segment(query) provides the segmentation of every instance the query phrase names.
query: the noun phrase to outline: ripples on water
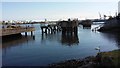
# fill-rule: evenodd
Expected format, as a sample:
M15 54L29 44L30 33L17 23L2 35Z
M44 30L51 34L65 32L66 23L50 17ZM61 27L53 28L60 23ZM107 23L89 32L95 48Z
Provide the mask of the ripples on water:
M3 66L42 66L57 62L65 60L72 59L77 58L75 59L83 58L89 56L96 55L97 51L93 48L100 46L101 47L101 51L110 51L116 49L118 49L120 46L120 38L119 34L112 34L96 32L93 32L89 29L83 29L80 27L78 27L78 35L72 36L67 36L61 35L61 32L60 32L53 34L42 35L41 33L40 26L39 24L35 24L36 30L33 37L30 36L30 32L26 38L23 32L21 36L14 38L7 39L7 41L3 40L2 45L2 52Z

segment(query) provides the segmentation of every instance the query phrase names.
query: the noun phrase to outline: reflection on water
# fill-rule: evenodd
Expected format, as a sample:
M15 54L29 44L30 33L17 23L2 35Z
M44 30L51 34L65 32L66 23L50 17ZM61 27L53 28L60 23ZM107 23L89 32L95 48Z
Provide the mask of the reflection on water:
M54 34L42 34L41 37L41 41L42 43L46 43L46 40L52 41L56 41L56 40L63 45L68 45L69 46L74 45L78 45L79 41L78 35L76 34L71 34L73 35L69 34L71 35L67 34L63 34L60 32L58 32Z
M12 47L17 46L23 43L30 41L34 41L35 40L35 36L26 36L28 37L20 35L15 35L17 36L13 35L15 36L8 36L2 37L2 49L4 49Z
M15 37L9 38L6 40L5 41L3 37L2 48L3 65L6 66L44 66L49 64L58 62L62 61L77 58L75 59L83 58L89 56L96 55L97 51L93 48L100 46L101 47L101 51L110 51L116 49L118 49L120 42L120 38L119 34L113 35L115 34L111 34L103 33L93 32L89 29L83 29L80 27L78 27L78 34L76 35L65 35L60 32L58 32L51 34L44 34L42 35L39 24L34 24L34 25L36 28L36 30L34 34L36 36L29 36L29 32L27 37L23 36L25 35L23 33L22 36Z
M50 33L46 34L41 34L41 42L43 43L47 43L47 41L51 41L52 42L57 41L58 43L61 38L60 37L61 33L59 32L55 32L57 33L49 34Z
M61 43L63 44L67 44L69 46L74 45L79 43L79 39L77 34L63 34L61 35L62 39L61 37Z
M120 48L120 33L118 32L115 33L115 32L111 33L103 33L102 35L106 38L111 41L115 41L118 48Z

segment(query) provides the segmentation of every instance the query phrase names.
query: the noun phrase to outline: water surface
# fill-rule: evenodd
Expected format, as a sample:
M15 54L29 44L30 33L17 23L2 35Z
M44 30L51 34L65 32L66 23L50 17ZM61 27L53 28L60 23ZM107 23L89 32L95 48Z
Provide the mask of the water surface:
M63 36L62 37L61 32L56 32L58 33L52 34L42 35L41 32L40 28L40 24L34 24L35 28L36 26L36 31L34 32L34 36L30 36L30 32L26 38L23 32L22 35L23 36L13 39L9 39L11 40L2 43L2 65L5 66L45 66L49 64L58 62L71 59L80 59L84 58L88 56L96 55L98 51L95 50L95 46L96 47L100 46L102 52L103 51L110 51L116 49L118 49L120 45L120 40L119 34L112 34L96 32L92 32L91 29L83 29L80 27L78 27L78 35L76 36Z

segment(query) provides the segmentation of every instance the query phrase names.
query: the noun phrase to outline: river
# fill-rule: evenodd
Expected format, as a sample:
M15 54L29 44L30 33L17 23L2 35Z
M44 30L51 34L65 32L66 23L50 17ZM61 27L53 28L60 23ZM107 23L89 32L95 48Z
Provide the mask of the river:
M120 38L119 34L113 34L97 32L98 31L94 32L94 30L92 33L91 29L82 29L82 28L80 25L78 28L78 34L77 36L67 37L61 35L61 32L58 32L54 34L42 35L41 33L40 24L34 24L35 28L34 36L30 36L30 32L26 38L23 32L21 37L12 38L5 40L3 40L1 49L2 51L2 66L45 66L52 63L56 63L62 61L72 59L80 59L84 58L88 56L95 56L97 53L99 51L95 50L95 46L96 47L100 46L101 52L105 51L109 51L113 50L118 49L120 48ZM94 27L95 25L91 26Z

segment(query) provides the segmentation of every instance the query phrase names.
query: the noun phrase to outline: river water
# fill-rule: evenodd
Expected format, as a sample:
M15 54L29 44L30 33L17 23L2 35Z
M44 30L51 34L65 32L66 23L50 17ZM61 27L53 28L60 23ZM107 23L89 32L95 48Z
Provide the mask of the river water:
M78 35L76 36L71 36L73 37L68 36L66 37L61 35L61 32L58 32L54 34L42 35L41 33L40 24L34 24L34 25L36 29L34 33L34 36L31 36L29 32L27 37L26 38L23 32L21 37L12 38L6 39L8 40L3 40L1 50L2 48L2 65L5 66L45 66L49 64L58 62L71 59L80 59L84 58L88 56L92 56L96 55L98 51L94 49L96 47L100 46L101 52L105 51L109 51L113 50L118 49L120 48L120 38L119 34L113 34L97 32L92 32L91 29L82 29L82 28L80 25L78 28ZM95 25L91 26L94 27Z

